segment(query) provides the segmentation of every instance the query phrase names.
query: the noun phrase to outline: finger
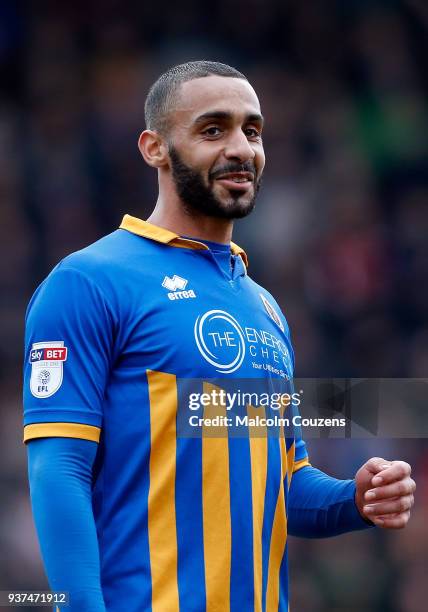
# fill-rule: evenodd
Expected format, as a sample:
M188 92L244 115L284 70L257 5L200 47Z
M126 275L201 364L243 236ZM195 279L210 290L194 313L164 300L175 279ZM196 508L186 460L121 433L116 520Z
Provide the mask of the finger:
M372 480L372 484L374 487L385 484L391 483L396 481L401 480L411 475L411 466L407 463L403 461L393 461L391 465L384 469L382 472L375 475Z
M373 457L365 464L365 468L374 475L386 468L390 467L390 466L392 462L391 462L379 457Z
M376 517L381 517L384 515L399 514L410 510L413 505L414 501L413 495L408 495L397 499L370 505L366 505L363 509L366 515L372 520Z
M397 497L402 497L411 494L413 494L416 489L416 483L412 478L408 477L403 480L383 486L379 486L369 490L365 493L364 498L365 501L370 502L381 500L390 499Z
M376 517L372 519L374 524L378 526L383 528L396 529L400 529L404 528L407 524L409 520L410 516L410 511L406 511L408 512L401 513L395 516Z

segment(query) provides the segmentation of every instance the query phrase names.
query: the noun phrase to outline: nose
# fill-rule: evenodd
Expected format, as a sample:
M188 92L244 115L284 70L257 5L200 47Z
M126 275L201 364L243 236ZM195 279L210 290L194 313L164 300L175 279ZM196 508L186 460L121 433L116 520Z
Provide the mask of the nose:
M243 162L254 159L255 153L242 129L237 129L232 132L226 144L224 152L226 159L237 159L241 162Z

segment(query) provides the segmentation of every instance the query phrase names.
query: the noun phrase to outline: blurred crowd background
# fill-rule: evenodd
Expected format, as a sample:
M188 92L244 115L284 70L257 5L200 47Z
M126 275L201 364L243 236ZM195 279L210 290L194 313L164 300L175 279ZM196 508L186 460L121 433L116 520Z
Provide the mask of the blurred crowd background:
M137 149L137 137L144 127L143 104L149 85L169 66L192 59L212 59L226 62L245 72L259 94L266 123L264 139L268 165L254 215L237 224L234 240L248 250L251 275L275 294L290 323L296 355L296 376L428 377L428 71L428 4L423 0L244 0L137 2L102 0L31 3L5 0L0 3L0 340L0 589L38 589L46 586L28 502L25 453L21 440L21 372L24 310L35 287L62 257L115 229L125 212L145 219L154 205L157 189L155 172L146 167ZM309 449L315 465L339 477L349 477L372 454L411 461L418 484L417 502L410 526L404 532L386 533L377 530L324 541L290 540L292 609L297 612L422 612L427 609L428 533L426 526L428 499L428 445L426 440L311 440Z

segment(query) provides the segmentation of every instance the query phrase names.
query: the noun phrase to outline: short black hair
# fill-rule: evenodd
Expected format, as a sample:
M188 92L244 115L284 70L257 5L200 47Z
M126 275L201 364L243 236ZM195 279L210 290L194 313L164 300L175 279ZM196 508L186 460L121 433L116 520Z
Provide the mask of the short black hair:
M146 128L165 134L168 130L168 114L172 110L178 89L185 82L196 79L213 75L227 77L239 78L248 81L247 77L236 69L228 65L219 62L201 60L188 62L172 67L160 76L150 89L145 102L145 116Z

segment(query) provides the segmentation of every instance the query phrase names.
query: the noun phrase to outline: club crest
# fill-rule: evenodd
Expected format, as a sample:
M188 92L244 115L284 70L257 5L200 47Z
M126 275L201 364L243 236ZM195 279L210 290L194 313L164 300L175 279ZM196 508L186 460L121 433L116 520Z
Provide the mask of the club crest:
M276 311L272 304L270 303L262 293L259 293L260 297L264 305L267 312L271 318L281 330L282 331L284 332L284 326L282 321L279 315Z

